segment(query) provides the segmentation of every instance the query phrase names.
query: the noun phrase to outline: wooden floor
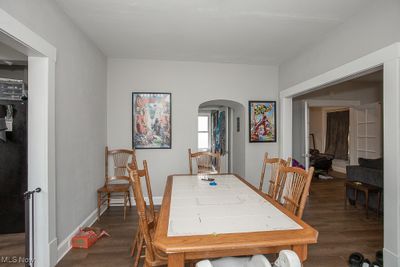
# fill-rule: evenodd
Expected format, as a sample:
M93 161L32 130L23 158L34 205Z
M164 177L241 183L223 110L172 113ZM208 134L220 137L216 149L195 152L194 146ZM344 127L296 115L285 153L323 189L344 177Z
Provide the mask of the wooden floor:
M0 266L3 267L13 266L14 267L21 266L21 267L26 265L22 262L18 263L13 263L13 261L18 260L23 258L25 254L25 245L24 247L25 239L25 233L17 233L15 234L4 234L0 235ZM9 258L8 263L3 257L16 257L14 258Z
M364 209L351 207L344 209L344 179L334 179L332 180L317 180L312 183L312 191L304 215L304 220L319 231L318 244L309 247L309 258L304 267L330 267L347 266L347 258L354 251L360 252L373 261L375 252L383 247L383 227L382 218L378 219L371 214L371 218L366 219ZM72 249L57 266L61 267L68 266L129 266L133 263L129 255L129 248L132 236L135 230L137 219L134 207L130 210L126 221L123 220L121 207L113 207L105 212L97 226L103 227L111 234L111 238L106 237L100 240L89 250L79 249Z
M317 180L312 182L311 193L302 219L319 231L318 244L309 246L309 258L305 265L306 267L329 266L347 266L348 256L353 252L359 252L372 261L375 260L375 251L383 249L383 215L378 220L375 214L371 211L369 220L366 218L365 211L361 206L356 208L348 205L346 211L344 208L344 179L335 179L331 180Z

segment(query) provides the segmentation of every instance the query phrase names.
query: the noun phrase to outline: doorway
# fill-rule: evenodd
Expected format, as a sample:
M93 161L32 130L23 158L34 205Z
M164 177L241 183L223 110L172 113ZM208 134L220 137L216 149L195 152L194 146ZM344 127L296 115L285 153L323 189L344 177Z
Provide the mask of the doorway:
M54 113L55 71L56 49L41 37L27 28L27 27L15 19L0 8L0 42L8 46L26 56L29 65L28 74L28 86L30 91L29 100L29 105L27 111L29 117L27 130L28 134L28 151L27 155L29 164L27 170L27 188L29 191L39 187L43 190L35 197L35 208L34 227L33 232L35 236L34 242L30 242L29 249L35 248L35 266L54 266L57 261L57 246L56 229L55 172L55 135L54 126L55 122ZM30 218L30 223L32 223L32 218Z
M356 252L362 253L366 258L375 260L375 252L383 250L383 222L382 218L383 210L380 205L383 188L382 125L381 112L383 96L383 72L381 68L373 72L313 91L293 98L293 106L305 111L301 113L292 113L293 120L303 125L303 136L293 136L293 153L304 164L305 168L314 167L314 178L311 185L311 190L318 193L311 194L309 204L306 208L304 217L308 223L321 226L319 244L310 249L310 266L323 257L329 257L328 265L345 265L347 259L351 253ZM323 248L330 242L335 242L336 249L335 253L325 254ZM351 185L356 183L365 188L370 188L368 200L367 194L360 191L355 191ZM355 243L348 244L347 239L363 239L363 243ZM367 217L366 211L375 215ZM346 229L345 236L342 229ZM300 147L300 151L295 150Z
M198 112L198 150L217 152L221 153L221 173L236 173L243 176L245 173L244 159L245 155L245 134L243 122L244 122L245 110L244 106L237 102L229 100L210 100L199 105ZM203 121L202 125L199 121Z
M398 105L400 82L400 44L395 43L393 44L322 74L286 89L280 92L281 114L281 140L280 145L281 157L286 157L292 155L292 129L293 125L292 110L293 109L292 102L295 97L327 86L363 75L369 72L373 72L383 67L383 78L384 82L383 91L383 135L384 179L384 247L383 252L385 265L392 266L397 266L399 262L399 252L398 248L400 244L399 234L400 230L398 226L400 221L398 208L400 201L398 198L398 192L400 184L397 178L400 176L400 171L397 167L400 157L399 148L400 142L399 138L400 134L400 114Z
M28 101L27 95L28 73L28 68L27 57L19 53L11 48L0 43L2 58L0 58L0 163L0 218L0 244L11 244L12 250L7 254L3 254L10 249L4 248L0 256L14 255L20 257L24 257L25 245L25 216L24 193L27 189L27 146L27 123Z
M293 130L293 157L308 169L310 165L310 159L317 154L322 154L333 159L332 167L337 171L345 173L346 166L358 164L358 158L382 158L383 146L382 134L383 82L383 70L381 69L367 74L313 91L293 98L293 109L292 116L294 125Z

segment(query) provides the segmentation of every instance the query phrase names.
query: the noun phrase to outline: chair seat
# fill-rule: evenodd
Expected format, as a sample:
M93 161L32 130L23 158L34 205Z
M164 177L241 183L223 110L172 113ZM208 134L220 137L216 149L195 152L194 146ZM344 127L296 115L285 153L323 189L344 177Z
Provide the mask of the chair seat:
M97 192L107 193L110 192L125 192L129 191L130 185L131 184L127 183L125 184L111 184L105 185L97 190Z

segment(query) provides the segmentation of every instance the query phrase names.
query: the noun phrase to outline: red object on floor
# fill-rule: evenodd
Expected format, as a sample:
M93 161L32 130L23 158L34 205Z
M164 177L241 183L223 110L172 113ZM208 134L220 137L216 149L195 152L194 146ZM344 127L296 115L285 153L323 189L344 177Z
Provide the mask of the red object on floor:
M86 231L80 230L80 232L72 238L71 243L72 247L75 248L83 248L87 249L91 246L96 242L98 238L95 232L93 231Z

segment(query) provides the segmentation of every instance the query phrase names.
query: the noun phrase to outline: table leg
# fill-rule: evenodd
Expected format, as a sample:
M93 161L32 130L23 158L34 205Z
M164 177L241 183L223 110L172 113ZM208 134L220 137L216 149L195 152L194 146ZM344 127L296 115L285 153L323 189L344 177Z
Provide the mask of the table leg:
M303 262L307 260L307 254L308 252L307 245L294 245L293 244L292 249L298 256L301 262Z
M347 206L347 187L348 189L347 185L345 185L344 200L344 206L345 210Z
M366 204L365 202L366 210L366 216L368 219L368 205L369 195L368 197L369 193L368 190L365 190L365 200Z
M177 253L175 254L169 254L168 257L168 267L184 267L184 254L182 253Z

